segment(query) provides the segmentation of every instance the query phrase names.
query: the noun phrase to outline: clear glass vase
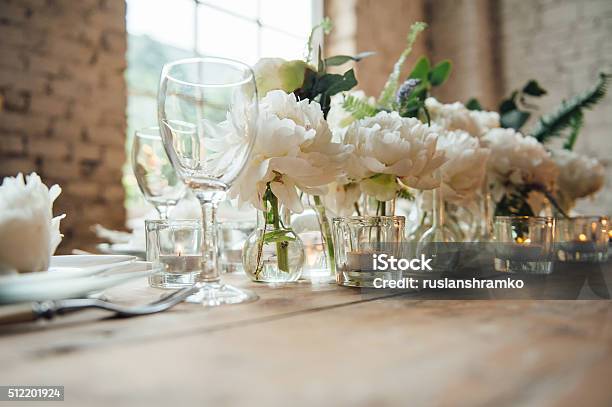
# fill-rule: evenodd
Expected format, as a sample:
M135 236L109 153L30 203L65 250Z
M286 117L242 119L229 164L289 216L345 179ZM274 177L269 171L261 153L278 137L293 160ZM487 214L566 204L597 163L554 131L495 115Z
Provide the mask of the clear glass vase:
M423 255L432 259L431 266L434 272L441 273L449 272L456 268L458 261L457 245L452 245L459 239L446 221L445 212L446 207L441 190L438 188L433 191L432 214L432 223L430 228L420 237L416 246L416 255Z
M355 217L339 217L333 219L333 229L336 269L336 280L339 285L355 287L375 287L376 279L391 280L399 278L400 272L395 270L382 271L374 269L373 264L374 255L386 254L388 256L401 257L402 244L404 235L405 220L404 216L357 216Z
M291 228L291 214L289 210L275 200L276 204L268 211L258 211L257 227L246 240L242 253L243 266L246 274L255 282L278 283L295 282L301 277L305 259L304 244L296 232Z
M292 214L291 219L291 227L300 238L304 247L305 259L301 279L315 283L334 282L335 280L328 250L328 246L325 237L324 220L316 207L306 206L303 212L298 214Z

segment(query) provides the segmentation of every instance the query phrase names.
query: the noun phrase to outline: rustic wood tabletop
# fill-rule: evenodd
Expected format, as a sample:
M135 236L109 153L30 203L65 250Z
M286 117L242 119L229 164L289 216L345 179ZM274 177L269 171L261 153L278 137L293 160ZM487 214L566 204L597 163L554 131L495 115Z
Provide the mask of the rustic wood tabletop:
M52 320L0 328L0 385L65 385L65 405L145 405L149 406L224 405L427 405L456 406L555 405L612 405L612 301L459 300L423 300L418 293L377 291L367 293L330 284L313 285L305 283L274 287L248 282L243 275L226 275L227 282L256 290L260 297L257 302L211 309L192 304L182 304L168 312L140 318L113 319L101 311L87 311ZM147 302L163 292L147 287L145 280L120 287L107 294L116 301Z

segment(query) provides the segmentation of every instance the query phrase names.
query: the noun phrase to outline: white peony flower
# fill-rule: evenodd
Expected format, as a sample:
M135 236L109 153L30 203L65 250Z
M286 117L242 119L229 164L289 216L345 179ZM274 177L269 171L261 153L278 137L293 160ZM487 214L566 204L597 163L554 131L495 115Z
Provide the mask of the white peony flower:
M61 192L61 188L57 185L47 188L36 173L26 176L25 182L21 173L14 177L5 177L0 188L0 235L3 239L0 243L0 271L34 272L47 270L52 255L61 241L62 236L59 231L60 220L66 215L52 216L52 204Z
M416 189L432 189L440 184L432 175L445 161L444 154L436 148L438 132L414 118L403 118L396 112L380 112L376 116L363 119L352 124L345 135L344 144L354 146L354 151L347 163L347 175L351 181L360 183L362 191L380 201L392 200L400 188L397 178L405 185Z
M488 162L489 181L493 183L493 194L496 201L509 188L519 187L526 184L535 184L552 191L558 172L555 164L547 151L536 139L530 136L524 136L512 129L492 129L483 137L483 141L490 150L490 156Z
M343 184L335 182L328 185L328 193L322 197L323 203L327 209L337 216L351 216L355 210L355 203L358 202L361 196L361 191L359 185L355 183Z
M458 203L470 201L482 187L486 171L486 167L489 154L489 150L481 147L479 141L464 131L442 131L438 138L437 148L445 153L447 161L439 168L442 176L442 189L444 200Z
M303 208L296 189L315 195L325 195L326 185L333 181L341 174L344 161L351 149L332 141L332 135L324 119L319 103L306 100L297 101L295 95L273 89L259 103L258 135L246 167L229 191L229 196L238 198L240 202L249 202L257 208L262 209L262 200L268 184L279 201L295 212L301 212Z
M601 189L604 183L605 169L597 159L587 157L565 149L557 149L552 151L552 157L559 171L559 175L557 183L557 194L561 205L564 209L569 211L574 205L576 199L586 197L592 195Z
M431 118L432 122L442 127L447 130L463 130L475 137L481 137L490 129L500 127L499 119L499 114L495 112L481 111L472 111L466 108L462 103L458 102L450 104L443 104L432 97L425 99L425 104Z

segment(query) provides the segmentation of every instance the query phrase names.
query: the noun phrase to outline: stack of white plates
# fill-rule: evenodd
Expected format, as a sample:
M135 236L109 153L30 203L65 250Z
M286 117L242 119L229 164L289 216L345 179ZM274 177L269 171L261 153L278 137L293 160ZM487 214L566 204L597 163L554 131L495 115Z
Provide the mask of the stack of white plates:
M137 257L125 255L67 255L52 257L48 271L4 275L0 276L0 304L7 304L20 302L52 300L71 298L81 298L93 295L105 289L115 286L133 279L145 277L158 271L150 262L137 261Z

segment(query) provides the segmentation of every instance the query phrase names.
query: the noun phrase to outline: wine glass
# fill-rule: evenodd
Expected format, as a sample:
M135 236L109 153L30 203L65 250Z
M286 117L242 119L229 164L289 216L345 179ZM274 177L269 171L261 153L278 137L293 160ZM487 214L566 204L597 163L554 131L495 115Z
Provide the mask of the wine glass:
M253 72L249 66L237 61L213 57L202 57L181 60L169 63L163 67L158 95L158 118L165 149L178 175L200 201L203 217L204 240L202 250L202 270L200 281L201 291L187 300L209 306L238 303L258 299L253 292L236 288L222 283L219 270L216 219L217 204L223 200L227 191L246 164L256 136L256 127L258 111L256 86ZM195 132L185 131L195 127Z
M158 127L148 127L136 131L133 139L131 155L132 168L139 187L145 199L154 206L163 220L167 219L169 208L174 207L186 192L185 186L176 173L166 153L160 136Z

